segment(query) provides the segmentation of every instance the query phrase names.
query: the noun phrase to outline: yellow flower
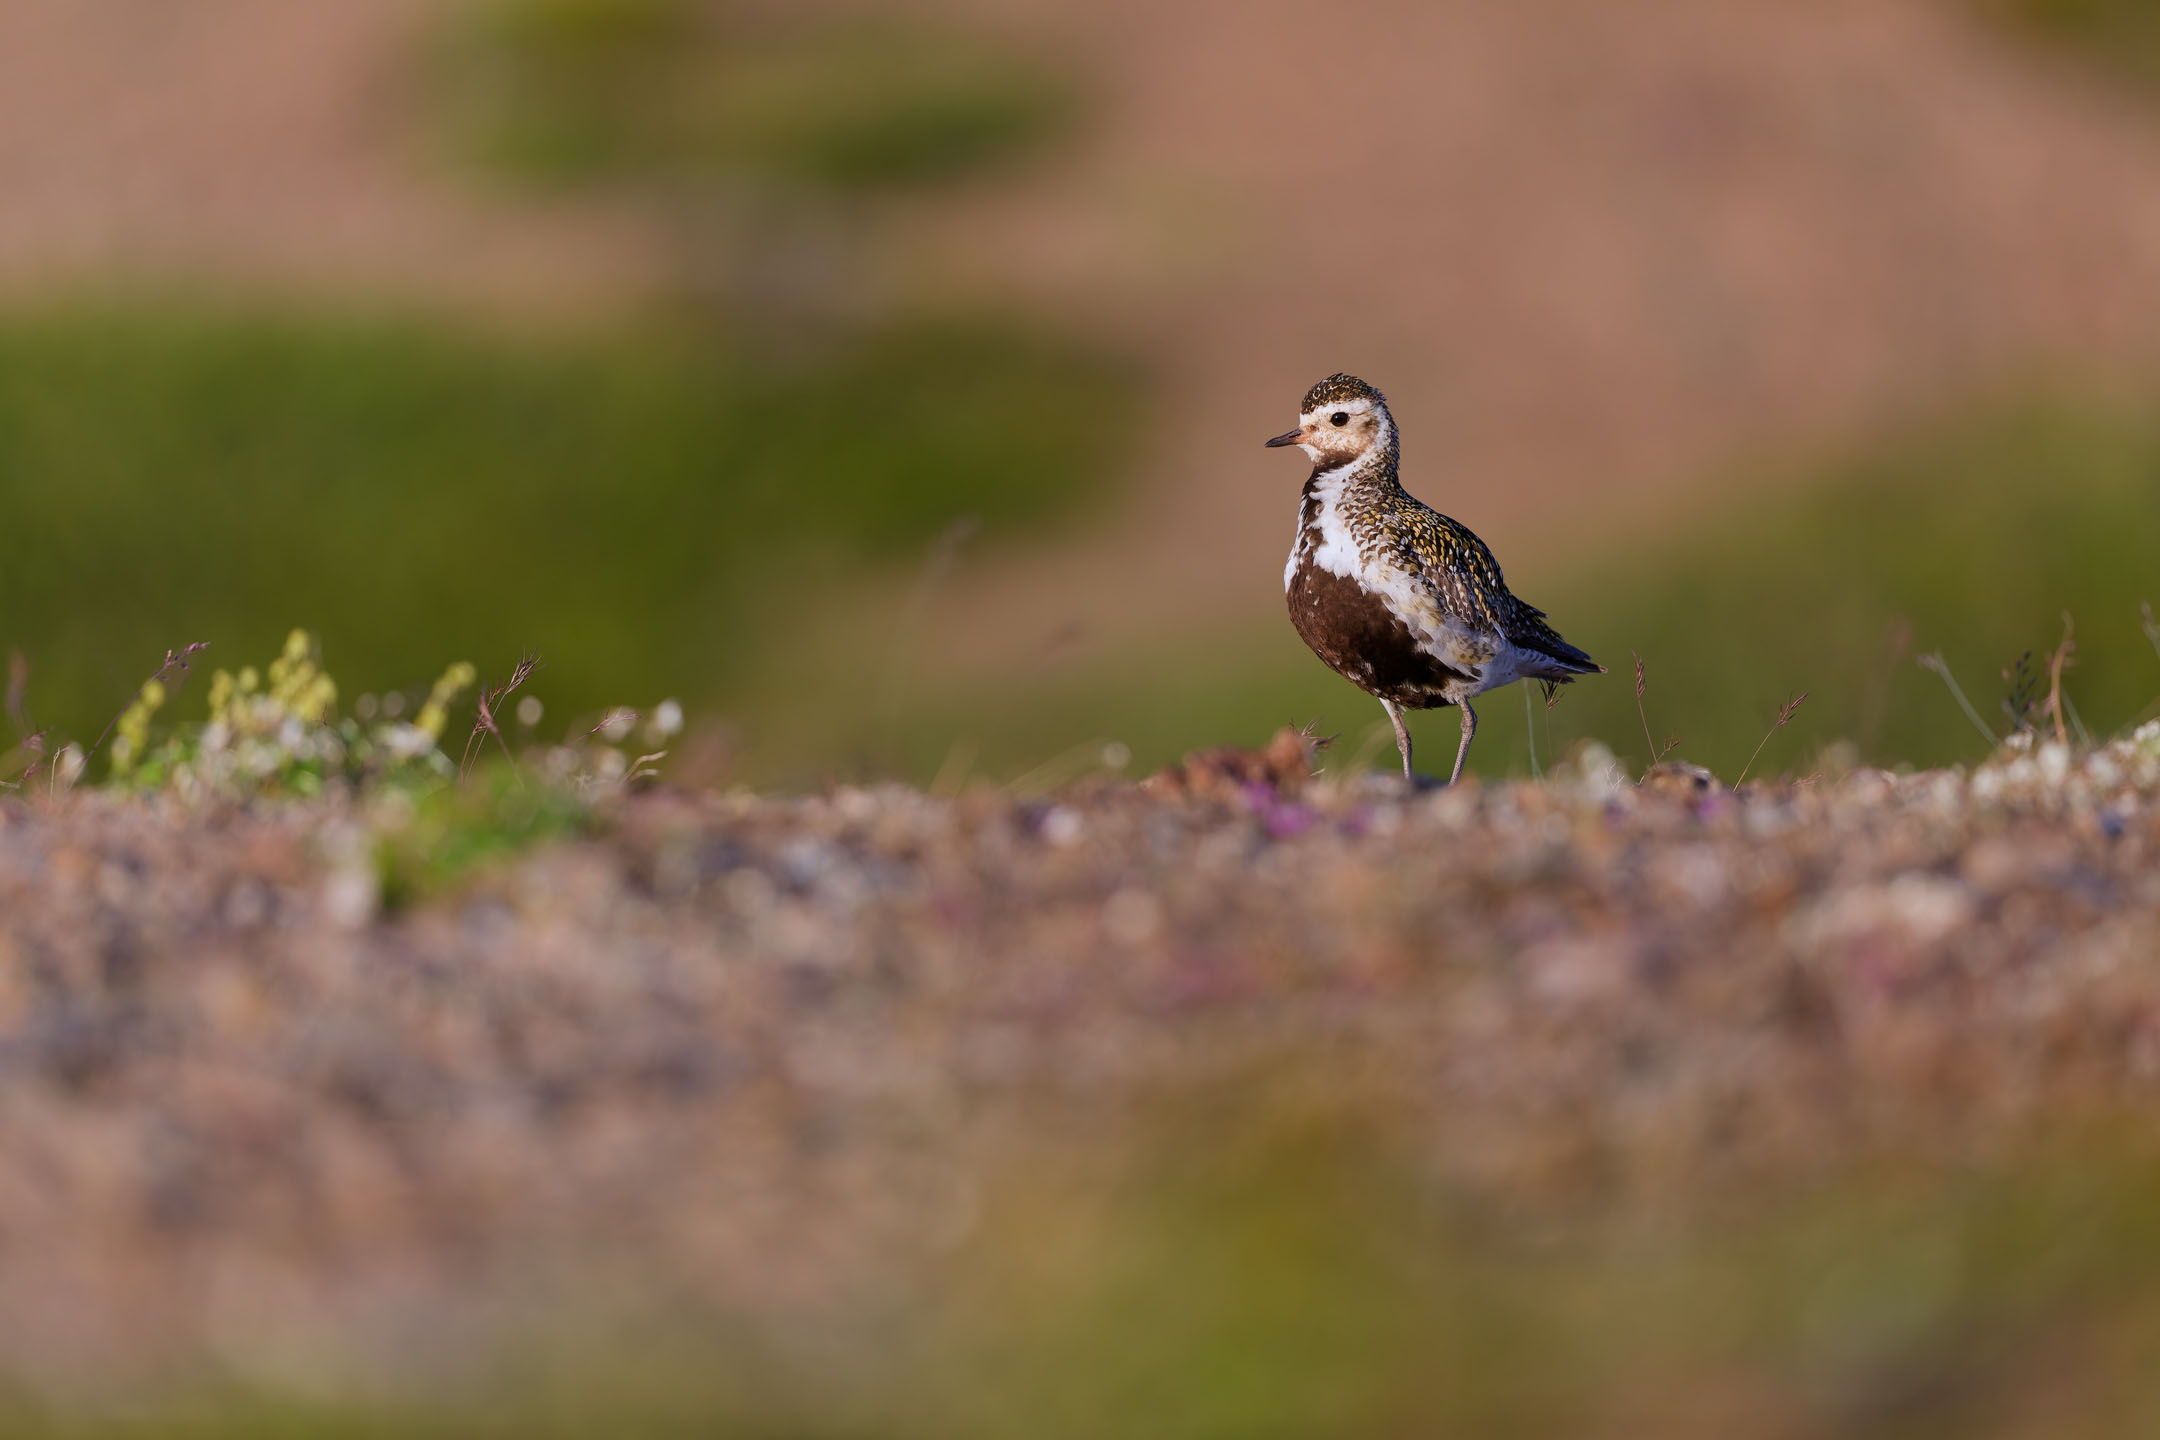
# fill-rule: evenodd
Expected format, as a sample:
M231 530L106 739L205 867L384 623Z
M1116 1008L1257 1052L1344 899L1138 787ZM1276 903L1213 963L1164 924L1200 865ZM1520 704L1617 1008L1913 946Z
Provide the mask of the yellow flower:
M283 710L313 724L313 718L301 712L301 698L309 692L319 672L311 656L311 639L305 630L295 629L290 632L281 655L269 665L270 697Z
M438 740L447 721L448 708L464 690L473 684L477 677L477 668L468 662L456 662L447 668L435 683L415 722L416 727Z
M336 685L327 674L311 671L311 676L306 685L295 694L290 705L290 710L304 722L311 725L321 724L336 698Z
M233 674L223 669L218 669L213 674L209 697L209 719L211 723L225 723L228 717L227 713L234 694L235 684Z
M160 681L154 679L147 682L116 724L116 734L110 754L111 773L117 777L128 773L142 751L146 748L151 720L166 698L165 688Z

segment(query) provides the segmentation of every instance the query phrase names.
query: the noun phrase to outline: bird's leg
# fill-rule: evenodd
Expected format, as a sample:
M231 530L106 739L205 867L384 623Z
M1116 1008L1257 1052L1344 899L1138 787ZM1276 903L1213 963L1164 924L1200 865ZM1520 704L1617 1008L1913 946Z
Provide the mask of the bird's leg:
M1468 752L1477 727L1477 719L1470 705L1465 701L1458 704L1461 711L1461 737L1458 752L1450 779L1451 785L1458 781L1463 770Z
M1382 703L1393 725L1402 762L1405 779L1413 779L1412 762L1412 741L1399 707L1392 701L1381 699Z

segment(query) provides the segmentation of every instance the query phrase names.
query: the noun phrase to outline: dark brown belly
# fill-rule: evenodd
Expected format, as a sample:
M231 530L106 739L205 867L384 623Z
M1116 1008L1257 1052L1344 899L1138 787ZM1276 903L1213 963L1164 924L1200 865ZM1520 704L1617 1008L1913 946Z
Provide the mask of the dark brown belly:
M1375 596L1353 581L1315 566L1308 557L1294 570L1286 597L1292 624L1311 649L1337 673L1375 696L1409 708L1433 708L1451 703L1442 692L1445 685L1470 678L1419 649L1409 629Z

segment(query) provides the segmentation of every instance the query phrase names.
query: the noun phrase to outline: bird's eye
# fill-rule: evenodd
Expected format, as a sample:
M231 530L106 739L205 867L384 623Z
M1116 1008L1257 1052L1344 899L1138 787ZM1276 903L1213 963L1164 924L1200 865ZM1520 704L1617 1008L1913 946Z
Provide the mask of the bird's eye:
M1332 424L1338 427L1345 425L1349 417L1347 412L1335 412L1330 418Z

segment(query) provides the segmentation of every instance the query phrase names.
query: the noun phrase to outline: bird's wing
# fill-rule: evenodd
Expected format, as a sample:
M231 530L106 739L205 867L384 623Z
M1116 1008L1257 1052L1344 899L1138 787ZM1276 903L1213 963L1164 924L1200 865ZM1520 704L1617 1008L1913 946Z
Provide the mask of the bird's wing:
M1458 627L1504 637L1510 644L1551 658L1560 673L1593 673L1602 669L1586 653L1564 641L1548 622L1543 611L1511 594L1500 566L1487 545L1467 527L1408 496L1410 502L1399 511L1400 543L1417 556L1419 570L1449 622Z
M1407 502L1388 517L1388 536L1404 553L1409 566L1430 593L1450 625L1462 630L1506 636L1505 611L1514 603L1507 590L1500 567L1485 544L1466 527L1407 496Z

